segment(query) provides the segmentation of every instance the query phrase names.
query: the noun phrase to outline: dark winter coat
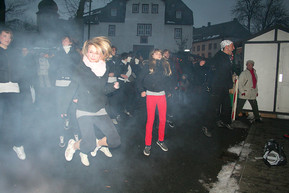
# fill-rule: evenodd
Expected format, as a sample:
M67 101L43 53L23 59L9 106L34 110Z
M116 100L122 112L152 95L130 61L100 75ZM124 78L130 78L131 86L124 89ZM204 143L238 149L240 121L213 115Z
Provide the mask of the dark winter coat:
M82 61L81 64L77 66L76 74L73 76L73 80L78 84L78 88L76 92L76 97L78 100L77 105L77 109L80 110L90 112L97 112L101 109L106 107L107 102L107 94L108 94L116 90L113 83L107 83L108 77L108 68L105 73L102 77L100 77L96 76L91 70L90 68L86 66Z
M222 51L220 51L216 53L216 55L209 61L210 69L209 80L209 84L213 92L216 90L228 90L232 88L233 87L232 74L232 64L230 58L231 57Z
M136 85L137 83L137 89L140 93L147 90L154 92L159 92L164 91L169 92L172 87L171 83L168 76L165 73L165 71L162 65L160 60L157 60L156 66L153 73L150 73L149 66L150 65L146 64L137 78Z

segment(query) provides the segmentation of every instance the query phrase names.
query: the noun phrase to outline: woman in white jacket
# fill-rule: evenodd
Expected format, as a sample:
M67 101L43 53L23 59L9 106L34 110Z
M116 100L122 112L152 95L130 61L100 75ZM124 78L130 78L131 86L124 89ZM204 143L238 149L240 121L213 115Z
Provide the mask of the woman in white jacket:
M248 100L252 108L254 116L256 122L261 122L256 98L258 95L258 89L257 82L258 78L256 72L257 71L253 68L254 64L254 60L248 60L246 63L247 69L242 72L239 77L239 81L238 85L239 91L239 97L237 107L237 116L241 111L246 101L247 100Z

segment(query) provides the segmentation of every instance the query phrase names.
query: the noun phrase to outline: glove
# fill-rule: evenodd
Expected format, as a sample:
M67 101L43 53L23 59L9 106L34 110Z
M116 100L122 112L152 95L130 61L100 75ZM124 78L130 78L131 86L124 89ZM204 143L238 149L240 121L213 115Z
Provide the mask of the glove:
M243 96L245 96L245 93L240 94Z

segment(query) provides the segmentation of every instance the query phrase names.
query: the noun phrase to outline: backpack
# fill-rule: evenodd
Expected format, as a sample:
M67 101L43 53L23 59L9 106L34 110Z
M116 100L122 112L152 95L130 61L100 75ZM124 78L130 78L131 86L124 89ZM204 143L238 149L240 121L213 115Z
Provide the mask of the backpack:
M265 145L264 150L263 160L267 166L274 166L285 165L287 162L286 156L284 152L283 147L279 145L277 141L273 139L271 139L267 141Z

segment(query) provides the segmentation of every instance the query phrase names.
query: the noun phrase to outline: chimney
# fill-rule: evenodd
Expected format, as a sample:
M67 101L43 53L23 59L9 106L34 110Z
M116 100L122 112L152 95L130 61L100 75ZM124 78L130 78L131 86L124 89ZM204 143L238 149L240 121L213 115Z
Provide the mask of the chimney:
M208 22L208 27L212 26L211 25L211 22Z

